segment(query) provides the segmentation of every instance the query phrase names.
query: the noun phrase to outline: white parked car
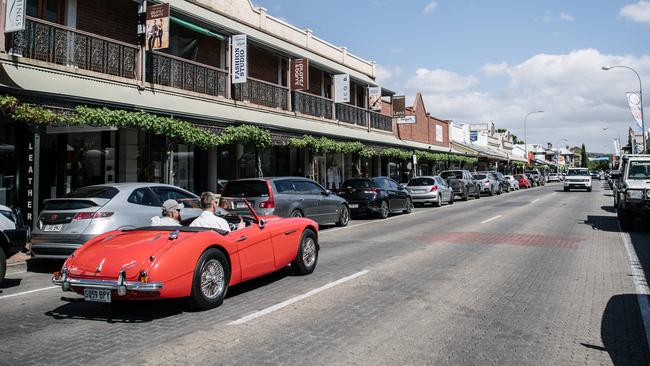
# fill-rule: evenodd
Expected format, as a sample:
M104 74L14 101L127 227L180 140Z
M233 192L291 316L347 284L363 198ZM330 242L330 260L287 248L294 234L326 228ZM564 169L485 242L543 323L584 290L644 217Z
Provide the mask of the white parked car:
M568 172L566 178L564 182L564 191L568 192L572 189L585 189L589 192L593 191L592 190L592 180L591 175L588 169L584 168L571 168Z
M509 175L505 175L504 177L506 181L510 184L511 190L519 190L519 185L518 180L513 177L515 176Z
M560 175L557 173L550 173L547 178L547 181L550 182L560 182L561 180Z

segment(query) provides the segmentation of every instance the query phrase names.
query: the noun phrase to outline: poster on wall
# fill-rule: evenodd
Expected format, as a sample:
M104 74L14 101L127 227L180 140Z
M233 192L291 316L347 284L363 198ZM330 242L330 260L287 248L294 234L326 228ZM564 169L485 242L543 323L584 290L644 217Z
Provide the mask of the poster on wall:
M146 14L146 27L147 31L146 34L147 38L146 47L147 50L165 49L169 47L169 21L170 23L169 15L170 13L169 8L169 4L161 4L148 7Z
M247 82L247 53L247 36L244 34L237 35L232 35L232 58L231 62L232 68L232 83L234 84Z
M335 103L350 103L350 76L347 74L334 75Z
M381 93L382 95L381 87L369 87L368 90L368 103L369 109L370 109L374 111L381 111L382 104Z
M291 61L291 90L309 90L309 59L296 59Z
M440 125L436 125L436 141L438 142L442 142L444 141L443 132L443 127Z
M5 17L5 33L20 31L25 29L26 4L26 0L6 0Z

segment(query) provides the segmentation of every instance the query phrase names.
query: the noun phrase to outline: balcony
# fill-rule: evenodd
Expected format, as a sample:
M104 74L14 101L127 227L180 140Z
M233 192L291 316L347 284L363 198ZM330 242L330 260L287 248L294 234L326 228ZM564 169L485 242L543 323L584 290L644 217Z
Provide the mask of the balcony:
M367 127L368 125L368 110L351 105L347 104L336 104L336 119L340 121L350 123L355 125Z
M333 108L334 104L332 100L318 96L298 91L293 93L292 103L293 105L293 111L312 116L325 118L331 120L333 116Z
M388 131L392 131L392 117L388 115L383 114L376 112L370 111L369 114L370 118L370 122L371 128L381 130Z
M233 92L232 96L234 100L248 102L263 106L285 110L289 110L288 101L289 89L283 86L248 77L246 83L233 84Z
M25 30L12 33L7 40L9 53L18 56L97 72L105 74L133 79L136 77L136 67L139 48L136 46L70 28L27 16Z
M209 95L225 97L228 86L228 72L225 70L209 66L170 55L154 51L148 59L148 66L147 81L157 84Z

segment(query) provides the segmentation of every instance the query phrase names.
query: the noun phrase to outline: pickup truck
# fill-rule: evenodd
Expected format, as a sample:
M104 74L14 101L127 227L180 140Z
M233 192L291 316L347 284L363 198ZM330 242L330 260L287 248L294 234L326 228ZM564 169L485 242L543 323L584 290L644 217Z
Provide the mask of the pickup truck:
M650 155L646 154L642 155L623 155L619 171L612 172L612 179L617 180L614 200L621 229L626 230L631 230L637 218L648 220L650 217Z
M455 195L459 196L464 201L468 201L470 194L477 199L479 199L481 193L480 186L469 171L465 170L448 170L440 173L440 176L447 181L448 185L453 189Z

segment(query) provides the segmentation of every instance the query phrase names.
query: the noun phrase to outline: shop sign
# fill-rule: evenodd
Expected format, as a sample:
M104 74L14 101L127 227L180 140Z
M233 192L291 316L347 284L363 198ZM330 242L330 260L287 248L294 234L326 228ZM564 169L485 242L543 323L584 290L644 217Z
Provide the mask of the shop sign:
M291 60L291 90L305 90L309 89L309 59L297 59L295 60Z
M438 142L442 142L444 141L443 134L443 127L440 125L436 125L436 141Z
M247 35L243 34L233 35L232 38L232 84L244 83L248 82L247 81L247 39Z
M5 33L20 31L25 29L26 21L25 23L26 9L26 0L6 0L5 17Z
M155 5L147 7L146 18L147 40L146 45L146 49L149 50L164 49L169 48L169 36L170 12L169 4L165 3L166 4Z
M478 139L478 131L470 131L470 142L476 142Z
M398 118L397 120L397 124L415 124L417 123L417 119L415 115L411 115L413 116L406 116L402 118Z
M374 111L381 111L382 103L381 95L382 93L381 87L369 87L368 90L368 103L369 109L373 110Z
M404 118L405 116L405 111L406 107L405 100L405 96L394 96L392 100L394 117L399 118Z
M641 106L641 99L639 93L634 92L632 93L627 93L627 97L629 106L632 114L637 123L638 127L642 130L643 118Z
M350 103L350 76L347 74L341 74L339 75L334 75L335 103Z
M27 149L26 164L25 194L26 198L25 206L26 210L25 213L25 217L27 224L31 227L33 227L34 216L34 181L35 159L35 135L31 135L34 137L28 141Z

